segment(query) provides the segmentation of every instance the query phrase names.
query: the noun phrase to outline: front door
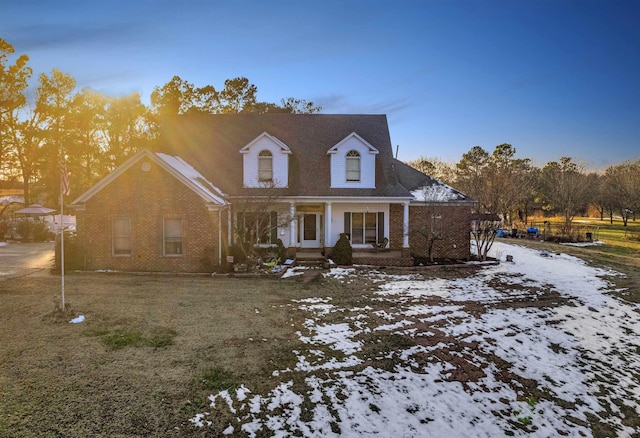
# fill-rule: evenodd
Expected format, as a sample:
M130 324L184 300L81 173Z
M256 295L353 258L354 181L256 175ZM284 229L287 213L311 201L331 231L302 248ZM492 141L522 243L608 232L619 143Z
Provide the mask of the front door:
M305 213L301 216L300 233L300 242L302 248L321 248L322 222L323 215L320 213Z

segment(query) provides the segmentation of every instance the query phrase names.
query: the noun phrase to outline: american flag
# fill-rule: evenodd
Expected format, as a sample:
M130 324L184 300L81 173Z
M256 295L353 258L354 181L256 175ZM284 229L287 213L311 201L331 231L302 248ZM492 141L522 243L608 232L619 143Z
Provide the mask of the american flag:
M67 197L70 193L69 178L69 174L67 170L65 161L61 160L60 164L61 168L61 192Z

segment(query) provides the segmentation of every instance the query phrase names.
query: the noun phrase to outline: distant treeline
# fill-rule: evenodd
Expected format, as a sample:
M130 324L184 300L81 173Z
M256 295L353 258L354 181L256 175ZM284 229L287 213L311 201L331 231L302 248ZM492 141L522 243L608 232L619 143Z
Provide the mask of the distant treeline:
M32 75L28 55L14 56L14 47L0 37L0 180L12 187L21 186L27 203L38 199L57 200L60 174L60 160L64 159L70 175L71 197L76 196L90 187L138 150L151 146L157 138L157 118L180 114L207 113L315 113L322 110L313 103L291 97L281 99L280 103L262 102L257 99L257 87L244 77L228 79L220 91L211 85L198 87L176 76L162 86L155 87L150 97L150 107L144 105L138 92L122 97L109 97L86 88L76 92L76 81L70 75L54 69L48 74L39 74L34 94L29 86Z
M407 163L412 166L452 186L477 200L479 212L496 214L506 223L526 222L534 207L549 211L565 219L565 231L569 233L574 216L585 212L588 206L594 206L599 210L601 218L621 216L625 226L629 219L635 220L636 215L640 210L640 159L610 166L601 172L585 172L585 166L577 163L571 157L564 157L557 161L549 162L541 168L534 166L530 158L516 158L516 150L511 144L500 144L491 153L479 146L473 146L455 165L438 159L420 158Z

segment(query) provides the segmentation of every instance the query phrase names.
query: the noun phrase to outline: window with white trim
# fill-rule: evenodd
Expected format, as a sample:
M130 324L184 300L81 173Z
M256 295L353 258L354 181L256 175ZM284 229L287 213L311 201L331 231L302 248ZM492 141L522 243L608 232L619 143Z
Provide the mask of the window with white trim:
M258 158L258 178L260 182L273 182L273 157L272 153L268 150L264 150L259 153Z
M350 150L346 155L346 180L349 182L360 182L361 178L361 157L359 152L355 150Z
M128 217L117 217L112 219L112 255L117 256L127 256L131 255L131 219Z
M376 245L384 240L384 212L345 212L344 219L344 231L350 238L351 244L369 244Z
M236 216L237 220L236 225L238 236L241 241L253 245L272 245L277 243L278 235L277 236L278 224L278 216L275 210L270 212L238 212Z
M178 256L183 254L183 220L180 218L164 218L163 225L163 255L168 256Z

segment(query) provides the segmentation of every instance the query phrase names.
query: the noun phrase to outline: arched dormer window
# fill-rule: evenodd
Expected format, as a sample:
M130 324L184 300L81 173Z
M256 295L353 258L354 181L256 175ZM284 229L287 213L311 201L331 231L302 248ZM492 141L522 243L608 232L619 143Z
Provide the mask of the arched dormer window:
M360 182L361 178L361 157L359 152L355 150L350 150L346 155L346 180L349 182Z
M260 182L273 182L273 156L271 152L267 150L264 150L259 153L258 158L258 178Z

